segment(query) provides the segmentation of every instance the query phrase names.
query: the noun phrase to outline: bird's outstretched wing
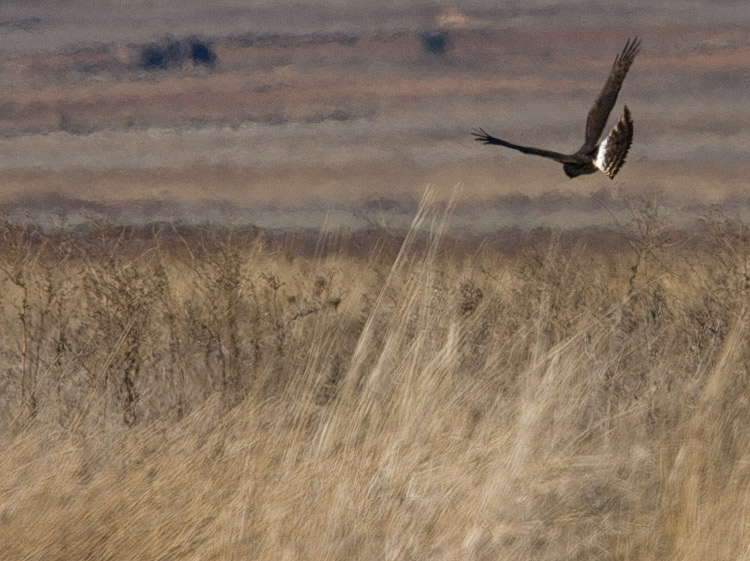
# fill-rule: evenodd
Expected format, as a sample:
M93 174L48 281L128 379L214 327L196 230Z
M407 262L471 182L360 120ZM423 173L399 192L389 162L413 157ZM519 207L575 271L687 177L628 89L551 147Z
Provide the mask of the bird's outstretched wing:
M585 141L579 152L584 153L591 153L596 146L603 131L610 113L615 103L625 77L640 47L640 39L636 36L632 41L628 40L623 50L616 58L606 82L588 115L586 124Z
M633 136L633 122L629 109L625 105L623 114L611 132L599 147L595 162L596 167L613 179L624 162L632 142Z
M488 134L481 127L472 133L476 138L474 139L485 144L498 145L517 150L523 153L528 154L536 155L552 159L558 162L565 163L579 163L578 159L572 156L552 151L530 147L523 146L504 141Z

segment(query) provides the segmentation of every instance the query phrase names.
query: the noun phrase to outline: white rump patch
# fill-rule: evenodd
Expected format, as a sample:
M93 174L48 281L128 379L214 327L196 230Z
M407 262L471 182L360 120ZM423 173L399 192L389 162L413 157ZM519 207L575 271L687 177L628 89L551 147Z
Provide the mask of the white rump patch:
M601 171L606 173L606 150L607 144L609 140L609 135L600 145L598 150L597 157L595 161L595 166Z

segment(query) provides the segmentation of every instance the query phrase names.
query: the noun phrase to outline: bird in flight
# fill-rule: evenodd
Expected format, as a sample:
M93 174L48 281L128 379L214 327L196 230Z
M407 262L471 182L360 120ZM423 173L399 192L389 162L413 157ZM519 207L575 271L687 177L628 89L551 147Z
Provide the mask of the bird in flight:
M640 47L640 40L636 36L632 41L628 40L623 50L616 58L606 82L587 117L584 143L578 151L572 154L564 154L547 150L514 144L489 135L481 128L472 133L477 141L487 144L503 146L528 154L536 155L552 159L563 164L564 171L571 178L584 174L590 174L600 170L613 179L623 164L632 142L633 132L633 121L627 104L620 119L604 141L599 141L611 111L614 106L624 79Z

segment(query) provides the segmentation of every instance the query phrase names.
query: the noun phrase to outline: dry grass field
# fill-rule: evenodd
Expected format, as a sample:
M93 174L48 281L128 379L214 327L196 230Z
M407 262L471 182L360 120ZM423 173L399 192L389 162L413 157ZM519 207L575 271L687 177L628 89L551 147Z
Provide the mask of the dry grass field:
M38 228L7 223L2 226L0 340L3 369L0 379L0 549L8 560L164 560L293 559L733 560L750 558L750 410L747 300L750 287L750 227L716 215L689 229L671 229L653 205L640 207L627 227L611 230L503 232L476 244L443 231L442 211L423 203L409 232L370 231L332 235L274 235L249 229L161 225L135 229L93 220L83 227Z

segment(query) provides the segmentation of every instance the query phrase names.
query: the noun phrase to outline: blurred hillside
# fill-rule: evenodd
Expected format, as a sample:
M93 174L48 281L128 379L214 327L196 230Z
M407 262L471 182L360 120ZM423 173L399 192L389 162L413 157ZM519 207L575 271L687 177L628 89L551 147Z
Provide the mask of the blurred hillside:
M615 199L658 196L683 213L715 204L742 208L748 168L745 149L750 143L745 90L750 66L750 43L738 8L727 2L709 14L699 10L678 12L667 22L663 7L636 13L626 4L614 11L592 12L575 2L553 8L541 3L492 10L487 2L472 2L461 11L439 4L410 9L398 3L365 11L321 3L288 7L257 6L250 12L219 3L210 11L188 1L178 10L165 1L139 13L116 7L62 10L52 19L28 4L4 8L0 20L0 172L3 178L0 201L10 205L59 197L95 204L167 206L178 212L224 212L227 205L242 213L294 208L355 208L385 198L405 205L417 200L428 183L446 200L459 184L463 203L485 206L487 201L526 196L540 213L570 209L545 207L555 193L585 198L604 189ZM642 35L644 47L626 81L611 120L626 102L635 115L636 139L627 165L614 183L599 175L569 181L555 163L478 145L468 133L478 125L513 142L573 151L582 143L584 117L627 37ZM148 19L148 25L136 32L134 22ZM277 214L269 221L283 224L285 217ZM205 49L202 55L191 51L196 44ZM302 222L320 226L317 217Z

